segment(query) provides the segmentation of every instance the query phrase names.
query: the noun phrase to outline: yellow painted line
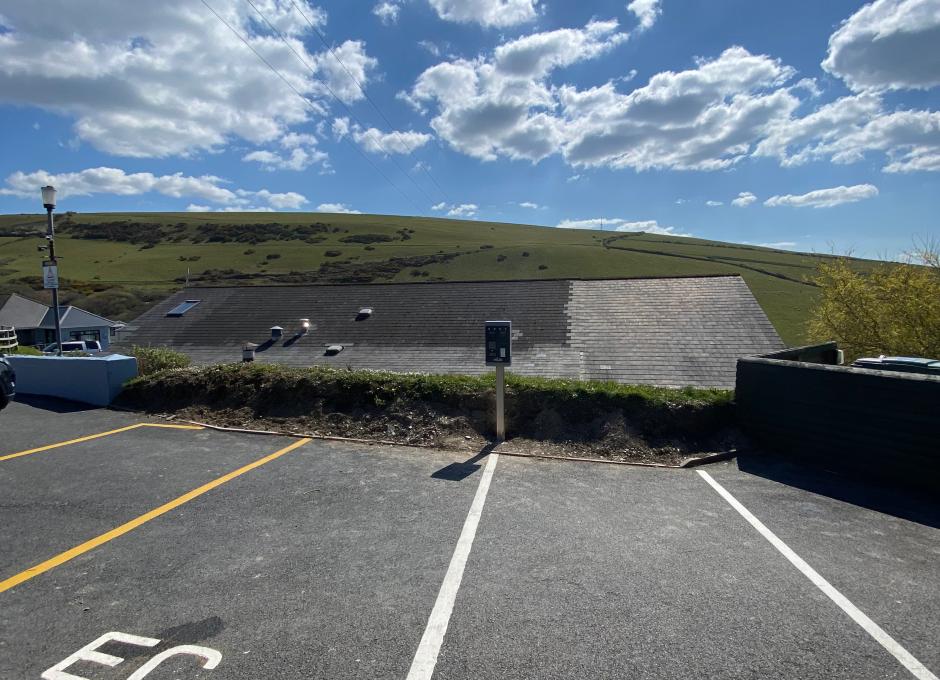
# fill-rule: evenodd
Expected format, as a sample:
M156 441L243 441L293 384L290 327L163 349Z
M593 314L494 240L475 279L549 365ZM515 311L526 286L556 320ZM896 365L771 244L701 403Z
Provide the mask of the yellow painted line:
M136 424L112 430L65 441L6 455L0 457L0 462L49 450L96 439L143 427L150 427L172 429L197 430L204 429L200 426L167 424L139 423Z
M271 454L226 474L128 522L49 559L7 579L0 582L0 593L5 591L73 559L131 531L148 522L250 471L274 460L308 443L311 438L303 438Z

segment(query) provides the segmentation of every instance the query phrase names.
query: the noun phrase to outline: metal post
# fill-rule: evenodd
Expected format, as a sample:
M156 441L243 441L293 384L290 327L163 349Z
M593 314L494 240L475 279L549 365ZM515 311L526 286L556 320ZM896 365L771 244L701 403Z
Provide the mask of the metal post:
M57 355L62 356L62 342L59 313L58 288L52 288L52 297L56 339L57 347ZM54 247L54 232L53 207L47 207L47 238L49 245L49 258L53 265L57 268L57 262Z
M505 380L504 372L506 368L502 365L496 365L496 437L498 441L505 441L505 423L504 402Z

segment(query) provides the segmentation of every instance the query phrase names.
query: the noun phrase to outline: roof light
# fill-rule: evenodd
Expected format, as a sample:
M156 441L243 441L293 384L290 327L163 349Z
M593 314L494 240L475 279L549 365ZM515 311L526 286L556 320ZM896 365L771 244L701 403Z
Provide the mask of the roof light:
M166 317L181 317L194 307L200 303L200 300L186 300L185 302L181 303L166 313Z
M311 326L309 318L301 318L299 321L299 332L302 334L306 334Z

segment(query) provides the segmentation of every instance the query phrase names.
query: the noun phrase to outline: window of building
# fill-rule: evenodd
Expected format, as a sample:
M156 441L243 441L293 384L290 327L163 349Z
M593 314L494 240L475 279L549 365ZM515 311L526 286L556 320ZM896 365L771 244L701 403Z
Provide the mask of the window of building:
M179 304L168 312L167 312L166 316L171 317L182 317L187 312L201 302L198 300L187 300L184 302Z

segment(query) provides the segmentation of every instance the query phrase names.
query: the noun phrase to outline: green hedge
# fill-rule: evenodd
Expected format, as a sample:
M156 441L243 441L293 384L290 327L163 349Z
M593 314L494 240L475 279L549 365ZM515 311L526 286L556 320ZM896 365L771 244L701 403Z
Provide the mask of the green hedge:
M273 365L239 363L181 370L166 370L139 377L127 383L121 400L127 405L156 411L170 411L193 406L216 408L250 408L258 415L299 416L317 409L347 413L386 408L395 404L424 404L443 414L467 414L483 431L492 418L495 376L478 376L409 374L361 370L340 370L322 367L299 369ZM732 423L732 391L688 388L675 389L604 382L523 377L507 374L506 404L508 425L520 434L544 412L552 410L569 423L589 423L603 413L622 412L636 429L646 435L667 436L674 432L687 436L714 430Z

